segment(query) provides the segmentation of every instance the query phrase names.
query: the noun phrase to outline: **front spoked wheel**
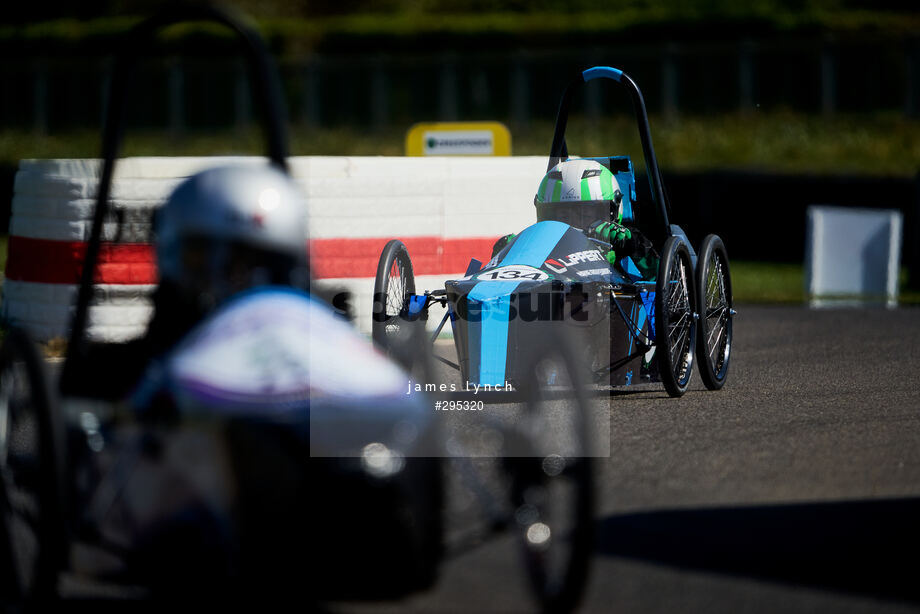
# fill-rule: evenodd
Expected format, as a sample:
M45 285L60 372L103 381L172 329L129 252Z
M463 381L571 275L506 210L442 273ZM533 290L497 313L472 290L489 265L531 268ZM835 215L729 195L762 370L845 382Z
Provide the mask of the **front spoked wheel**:
M39 608L55 596L58 572L63 563L66 549L63 473L63 430L48 389L44 364L36 347L25 332L12 327L6 334L0 353L0 566L6 569L0 581L0 605L11 607Z
M412 265L407 249L401 241L394 239L387 243L380 257L375 281L372 332L373 341L381 348L387 350L391 348L394 340L398 337L408 321L409 307L408 302L411 295L415 294L415 283Z
M686 244L679 237L670 237L665 243L660 263L656 291L656 339L660 376L669 396L678 397L685 393L691 381L697 332L696 289L690 253Z
M732 323L734 314L731 279L727 254L724 244L717 235L711 234L704 239L699 254L696 275L697 292L700 300L699 311L697 354L700 375L706 387L710 390L720 390L726 381L729 365L732 341Z

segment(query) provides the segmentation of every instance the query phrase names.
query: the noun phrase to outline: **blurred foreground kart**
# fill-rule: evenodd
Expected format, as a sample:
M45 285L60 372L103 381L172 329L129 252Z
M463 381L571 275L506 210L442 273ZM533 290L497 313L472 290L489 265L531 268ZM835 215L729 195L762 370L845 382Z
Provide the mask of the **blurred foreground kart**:
M462 379L472 385L500 388L520 380L526 358L550 328L560 328L582 349L596 383L615 387L660 380L671 396L680 396L689 388L695 356L703 382L711 390L720 389L726 381L731 353L733 306L728 257L722 239L710 234L702 242L697 256L681 227L670 224L668 205L652 143L645 106L640 90L628 75L613 67L588 68L566 88L560 104L547 170L569 159L565 138L571 96L584 82L607 78L622 85L632 98L651 189L651 214L658 219L644 225L660 258L657 274L643 274L629 257L610 264L604 255L612 246L586 235L585 230L596 221L613 221L614 203L607 200L536 203L538 221L515 236L484 266L473 258L463 278L447 281L444 288L417 293L408 249L395 238L386 245L379 261L374 293L373 340L386 349L392 335L408 322L427 319L429 309L434 303L447 307L434 338L449 319L459 363L437 357L460 372ZM633 164L627 155L592 158L611 171L622 190L623 222L636 222L639 208Z
M241 597L275 600L294 595L308 604L333 580L354 585L354 572L393 593L427 587L435 577L440 553L441 475L434 416L422 396L406 396L407 374L303 288L262 286L224 302L163 355L150 360L137 386L119 380L99 356L129 356L128 344L102 344L89 341L87 322L110 191L123 128L130 69L157 32L177 22L202 19L227 26L238 36L250 65L258 103L263 111L271 167L286 172L286 151L279 91L267 52L255 32L222 11L202 5L176 6L141 24L127 36L129 50L115 62L103 142L103 168L67 352L59 385L51 385L46 363L23 329L8 326L0 353L0 611L44 608L65 588L119 598L203 599L226 602ZM385 574L373 562L376 551L386 551L393 573ZM373 518L357 512L371 504Z
M127 77L134 55L116 63L103 145L104 165L60 387L50 385L45 362L23 329L8 326L0 353L0 610L49 608L64 588L126 599L149 598L216 601L297 599L297 604L338 597L396 597L432 585L443 557L444 453L438 418L425 394L406 394L411 375L383 355L324 304L300 288L262 285L225 301L163 355L152 361L130 394L93 359L102 348L87 339L87 316L122 128ZM547 337L547 347L520 370L520 421L495 427L491 455L501 470L496 497L481 495L490 530L513 528L520 538L528 575L542 610L571 610L581 593L592 545L590 466L582 457L588 428L576 360L566 341ZM278 91L256 35L219 10L186 7L142 23L129 38L139 48L161 29L184 19L212 20L230 27L242 38L265 113L270 161L277 169L287 169ZM539 439L541 421L557 403L544 386L548 371L575 391L564 417L571 428L565 446ZM473 490L484 493L476 467L455 444L460 470ZM408 339L390 338L394 348L415 338L411 324ZM425 351L410 348L425 366Z

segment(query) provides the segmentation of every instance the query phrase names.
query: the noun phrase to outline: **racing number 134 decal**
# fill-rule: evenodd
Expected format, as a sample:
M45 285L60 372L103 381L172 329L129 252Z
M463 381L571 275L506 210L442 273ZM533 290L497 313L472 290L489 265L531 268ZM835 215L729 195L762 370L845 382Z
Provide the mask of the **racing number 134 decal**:
M494 281L525 280L530 280L539 281L548 279L549 275L542 271L533 267L522 265L510 265L497 268L477 275L476 279L480 281Z

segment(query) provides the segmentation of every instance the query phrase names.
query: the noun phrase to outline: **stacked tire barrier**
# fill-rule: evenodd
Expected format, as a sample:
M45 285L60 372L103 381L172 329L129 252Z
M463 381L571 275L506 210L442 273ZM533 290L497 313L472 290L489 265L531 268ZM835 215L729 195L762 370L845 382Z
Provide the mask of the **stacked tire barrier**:
M532 199L547 164L544 157L474 158L299 157L290 159L291 170L306 195L311 241L311 263L314 283L348 291L359 328L370 330L373 284L379 256L389 238L404 240L412 257L418 290L437 288L448 278L464 272L471 257L487 260L496 237L518 231L535 220ZM15 179L7 265L0 314L6 321L22 324L40 340L66 337L91 224L101 164L96 160L23 160ZM93 339L112 341L129 339L143 333L151 312L150 297L157 279L153 245L152 215L184 177L211 166L229 163L264 164L264 158L130 158L118 163L111 191L112 213L104 224L102 248L88 330Z

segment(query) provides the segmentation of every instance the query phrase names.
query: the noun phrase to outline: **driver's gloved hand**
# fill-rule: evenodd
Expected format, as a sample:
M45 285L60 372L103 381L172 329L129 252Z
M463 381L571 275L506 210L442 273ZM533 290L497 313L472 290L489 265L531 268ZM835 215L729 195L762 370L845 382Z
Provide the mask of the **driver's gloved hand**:
M603 221L598 221L591 225L585 233L588 237L597 239L611 244L612 248L622 250L632 238L632 233L628 228L615 222Z

